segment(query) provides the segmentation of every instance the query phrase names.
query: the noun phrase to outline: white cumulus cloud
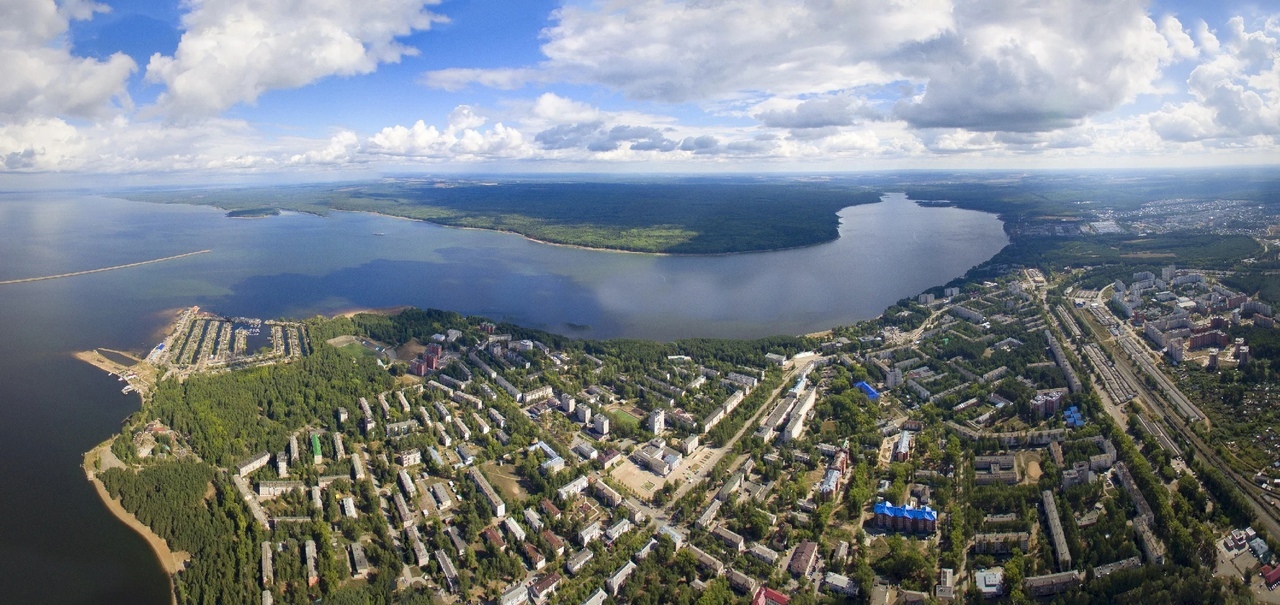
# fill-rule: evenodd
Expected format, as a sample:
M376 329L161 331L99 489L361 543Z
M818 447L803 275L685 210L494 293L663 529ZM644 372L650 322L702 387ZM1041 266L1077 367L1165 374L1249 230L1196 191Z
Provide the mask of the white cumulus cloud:
M730 2L689 2L670 0L642 0L623 2L602 0L582 5L568 5L552 13L554 24L542 33L547 40L541 49L547 59L539 66L516 69L455 69L426 73L426 83L453 91L472 83L510 89L531 81L558 80L606 85L636 99L682 102L735 98L764 91L773 94L797 94L819 90L835 90L886 79L874 60L910 41L928 39L952 26L949 0L898 0L875 2L856 0L738 0Z
M1046 131L1080 124L1085 118L1113 110L1156 88L1163 66L1195 55L1197 47L1174 15L1165 16L1157 26L1144 0L902 0L867 2L858 0L596 1L570 4L554 12L541 49L545 59L536 65L490 69L448 69L425 74L426 84L455 91L471 83L509 89L535 82L563 82L602 85L637 100L700 104L716 113L741 114L743 106L763 109L752 114L767 126L793 129L793 136L811 138L856 121L852 94L878 97L883 110L863 110L867 117L887 114L921 128L960 128L973 131ZM775 108L780 98L794 102L791 108Z
M339 165L354 162L360 149L360 143L358 135L351 131L342 131L335 135L329 140L328 144L321 148L309 150L303 153L293 155L288 162L292 164L332 165Z
M1206 50L1207 58L1193 69L1187 81L1187 88L1194 100L1181 103L1168 103L1159 111L1149 115L1150 126L1163 138L1173 141L1194 141L1280 135L1280 23L1269 19L1254 30L1249 29L1242 18L1234 17L1228 23L1228 31L1224 41L1205 29L1201 39L1213 36L1213 44L1202 44Z
M914 126L961 128L973 131L1046 131L1077 125L1088 116L1110 111L1133 100L1138 94L1153 91L1162 64L1172 59L1173 51L1146 11L1146 3L1140 0L1002 0L987 2L957 2L954 29L939 37L904 49L893 62L901 72L924 85L924 94L900 102L894 113ZM948 144L948 148L965 148L971 144Z
M182 21L184 32L174 56L152 55L146 71L147 80L166 85L158 105L172 117L185 118L212 116L238 103L252 103L267 90L299 87L328 76L348 76L372 73L380 63L397 62L404 56L417 54L417 50L397 42L397 38L428 28L444 18L425 9L438 0L191 0Z
M364 147L365 152L373 155L442 160L473 160L520 157L529 151L521 131L498 122L487 130L480 128L488 121L476 114L470 106L460 106L451 112L447 124L443 130L419 120L410 127L399 125L384 128L368 139Z
M1174 15L1166 15L1160 21L1160 32L1165 38L1170 48L1179 59L1188 59L1195 58L1199 53L1194 41L1188 32L1184 30L1180 21Z
M125 87L129 77L136 69L135 61L118 52L103 61L73 55L64 37L71 19L89 19L94 13L108 10L105 6L83 1L64 2L61 7L52 0L0 0L0 119L24 119L41 116L66 115L85 117L102 117L131 104Z
M122 116L89 124L74 124L57 117L40 117L0 124L0 172L79 172L112 173L176 172L216 169L242 170L272 168L280 165L289 146L264 138L245 122L236 120L212 119L191 125L168 125L152 121L136 122Z

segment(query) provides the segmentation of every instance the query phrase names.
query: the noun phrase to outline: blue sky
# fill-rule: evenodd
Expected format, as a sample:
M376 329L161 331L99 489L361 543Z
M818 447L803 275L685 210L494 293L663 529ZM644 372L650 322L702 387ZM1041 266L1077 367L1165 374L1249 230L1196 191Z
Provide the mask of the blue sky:
M192 181L248 177L329 178L385 172L407 173L582 171L621 172L841 171L910 168L1033 168L1187 166L1276 163L1280 121L1280 4L1112 0L900 0L629 0L187 0L0 0L0 104L0 181L28 174L122 175Z

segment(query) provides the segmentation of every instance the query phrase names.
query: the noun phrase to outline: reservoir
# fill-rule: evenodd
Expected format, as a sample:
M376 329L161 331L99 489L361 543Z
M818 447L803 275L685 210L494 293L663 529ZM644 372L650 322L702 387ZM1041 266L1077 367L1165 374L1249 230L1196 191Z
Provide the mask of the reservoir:
M459 311L586 338L752 337L812 332L873 317L895 301L951 280L997 253L1008 241L996 216L952 208L922 207L896 193L879 203L843 209L839 240L802 249L722 256L677 257L596 251L536 243L512 234L447 228L419 222L355 213L335 213L327 217L290 213L252 220L227 218L218 208L140 203L93 196L43 193L0 195L0 281L89 270L205 250L212 252L175 260L65 278L0 286L0 455L0 591L6 602L79 603L167 603L167 581L145 542L106 512L79 467L83 453L115 432L123 419L138 408L137 396L120 394L122 382L72 358L71 352L99 347L141 352L154 346L176 309L193 305L227 316L277 318L406 305Z

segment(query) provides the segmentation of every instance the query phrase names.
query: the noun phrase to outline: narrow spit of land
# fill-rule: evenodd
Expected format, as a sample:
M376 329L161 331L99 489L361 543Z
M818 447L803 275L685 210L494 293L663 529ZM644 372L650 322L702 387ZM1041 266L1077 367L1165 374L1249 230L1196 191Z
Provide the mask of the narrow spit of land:
M204 250L196 251L172 256L125 264L107 267L53 275L6 280L0 281L0 285L6 285L64 278L135 267L150 264L169 261L211 252L208 248Z

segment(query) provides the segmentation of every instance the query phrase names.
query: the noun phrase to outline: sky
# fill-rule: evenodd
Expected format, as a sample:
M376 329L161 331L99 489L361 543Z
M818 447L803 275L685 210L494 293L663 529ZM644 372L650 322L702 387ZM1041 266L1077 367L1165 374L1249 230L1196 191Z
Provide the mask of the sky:
M1280 164L1280 2L1089 0L449 0L0 0L0 186L26 181L77 182L107 176L129 182L197 182L245 179L333 180L388 173L606 172L610 173L817 172L912 169L1156 168Z

